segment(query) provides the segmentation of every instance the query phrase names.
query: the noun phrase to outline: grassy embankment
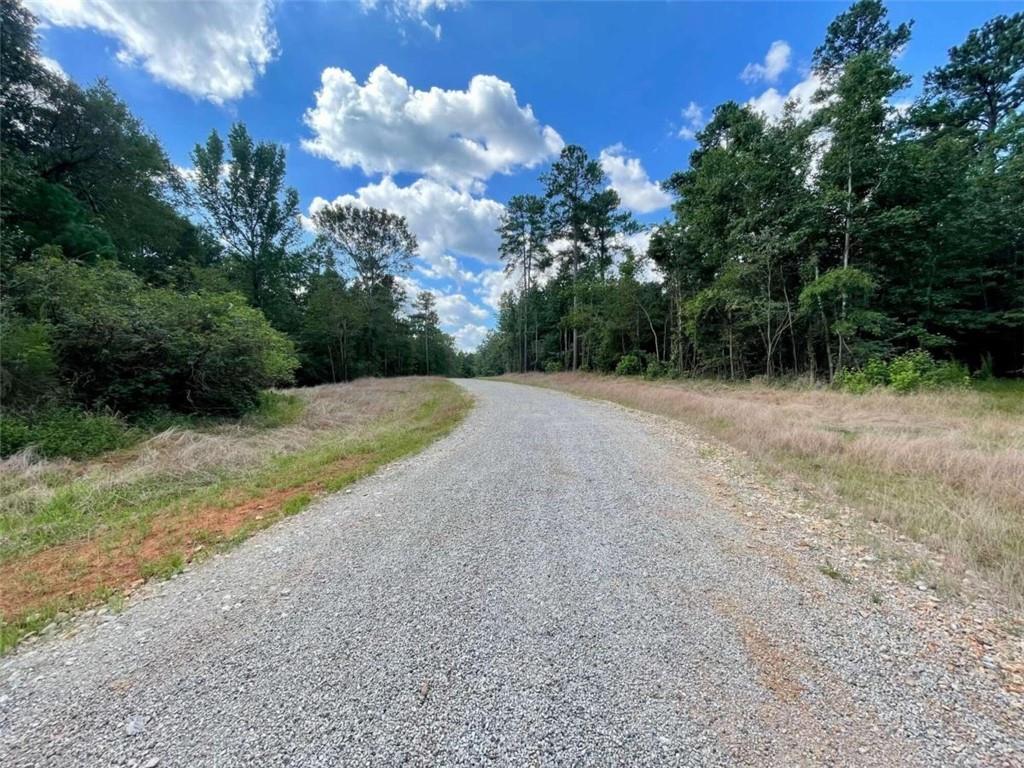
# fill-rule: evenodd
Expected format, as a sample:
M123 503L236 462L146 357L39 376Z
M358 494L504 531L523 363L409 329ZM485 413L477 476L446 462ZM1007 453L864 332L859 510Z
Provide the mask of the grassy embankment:
M742 451L771 469L797 475L807 486L837 497L870 519L881 521L944 554L953 571L970 568L983 572L1018 602L1024 599L1024 383L1007 381L979 384L974 390L945 390L902 395L880 390L857 396L832 390L705 382L650 382L632 378L578 374L530 374L505 377L510 380L562 390L682 420Z
M181 570L185 563L235 543L282 518L298 512L319 494L335 491L368 474L385 463L414 452L450 431L469 410L471 398L455 385L439 379L389 379L292 390L294 399L277 399L271 413L201 429L169 429L130 448L83 461L32 461L20 454L0 462L0 653L65 613L108 600L117 605L125 591L147 578L167 577Z

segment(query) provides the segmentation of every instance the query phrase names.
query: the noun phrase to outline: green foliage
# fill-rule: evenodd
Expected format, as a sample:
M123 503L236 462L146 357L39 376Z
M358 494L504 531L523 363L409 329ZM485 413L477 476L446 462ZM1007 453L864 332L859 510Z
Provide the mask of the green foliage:
M648 363L644 373L644 378L648 380L655 380L665 378L671 376L671 368L660 361L656 359L652 359Z
M557 360L549 360L544 363L544 372L549 373L557 373L563 371L563 366L561 362Z
M621 357L616 366L615 373L621 376L633 376L643 374L643 364L639 356L634 354L628 354Z
M50 328L47 324L15 316L0 315L0 338L2 342L2 357L0 361L0 398L7 408L25 406L37 401L52 398L58 387L56 375L57 371L50 334Z
M900 394L924 389L959 388L971 386L970 374L964 365L955 361L936 361L927 350L917 349L905 353L887 362L873 357L862 368L842 371L836 379L837 386L846 391L856 394L862 394L874 388L887 387Z
M135 442L136 436L123 420L108 414L92 414L69 408L51 408L28 415L14 415L6 413L0 416L0 455L7 456L30 447L43 456L50 458L63 456L78 459L94 456L108 451L126 447Z
M304 401L299 397L282 392L274 391L265 391L260 393L258 403L255 409L245 414L241 422L247 426L263 429L276 428L294 423L301 417L304 409Z
M301 284L307 265L306 252L292 249L300 235L298 192L284 183L286 165L284 147L268 142L255 142L243 123L235 123L229 132L227 147L216 131L211 132L205 145L196 145L191 153L196 175L192 191L207 219L208 225L224 244L229 262L241 288L254 306L268 312L283 313L282 305L289 302L289 293Z
M291 341L272 329L259 312L247 306L240 296L229 294L183 294L167 289L146 288L139 279L110 263L89 267L49 256L17 268L14 273L18 289L15 306L47 325L59 374L73 400L87 408L108 407L124 412L137 412L163 407L178 411L198 413L238 413L255 407L264 388L288 382L297 364Z

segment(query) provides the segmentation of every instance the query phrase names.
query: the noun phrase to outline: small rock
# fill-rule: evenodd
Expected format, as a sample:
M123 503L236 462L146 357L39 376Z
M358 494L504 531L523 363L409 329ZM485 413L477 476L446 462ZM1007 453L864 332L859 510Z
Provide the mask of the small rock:
M145 727L145 722L143 718L136 715L128 720L125 727L126 734L129 736L134 736L143 732Z

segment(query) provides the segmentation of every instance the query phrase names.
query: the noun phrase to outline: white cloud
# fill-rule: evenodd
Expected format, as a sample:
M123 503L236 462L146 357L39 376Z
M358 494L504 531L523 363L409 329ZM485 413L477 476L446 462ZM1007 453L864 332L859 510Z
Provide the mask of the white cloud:
M763 63L748 63L739 77L748 83L762 82L775 83L781 74L790 67L791 48L785 40L777 40L772 43L764 58Z
M464 351L475 351L485 337L489 329L487 326L476 324L467 324L462 327L454 331L453 335L455 339L457 347Z
M455 338L458 348L468 352L476 348L488 331L488 326L484 324L492 315L488 310L474 303L463 294L456 292L451 293L424 286L414 278L406 277L397 278L406 292L409 307L421 292L428 291L434 294L440 327Z
M364 11L368 11L383 8L389 16L400 21L412 21L417 22L439 40L442 34L441 24L431 24L426 17L433 11L444 11L460 8L467 4L468 0L359 0Z
M51 24L68 27L91 28L117 39L121 46L116 55L122 63L141 66L157 80L193 96L219 104L241 97L253 88L256 77L262 74L277 52L277 38L270 19L272 8L271 0L222 0L218 2L144 2L138 0L26 0L30 9Z
M812 71L801 81L792 87L784 97L776 88L770 88L758 96L751 99L747 102L748 106L764 115L769 121L777 121L782 118L787 102L794 102L797 116L800 120L809 118L822 105L814 102L812 98L822 85L821 79Z
M521 167L533 167L557 154L565 143L553 127L540 125L529 105L520 106L511 84L491 75L474 76L465 90L416 90L403 78L381 64L361 86L350 71L331 67L323 71L315 106L306 111L305 121L314 135L302 143L309 152L332 160L343 167L360 167L366 174L412 172L469 189L496 173L509 173Z
M417 270L428 277L475 282L478 277L473 273L460 269L455 255L465 256L487 263L496 263L499 240L496 230L504 207L494 200L472 196L468 191L447 186L431 179L422 178L407 187L399 187L391 177L384 177L381 181L361 187L355 193L338 196L333 202L342 205L383 208L403 216L418 239L420 259L416 266ZM310 217L329 202L318 196L309 206Z
M436 308L441 324L448 327L464 325L471 322L479 322L488 319L489 315L488 311L470 301L463 293L437 293Z
M693 140L696 136L696 134L706 123L704 116L703 108L692 100L682 112L682 116L685 122L683 126L678 132L678 137L688 140Z
M67 80L68 76L58 61L52 58L44 56L39 56L39 63L52 74L63 80Z
M599 160L602 168L609 178L611 187L618 193L624 206L639 213L648 213L668 206L673 198L650 179L639 159L628 157L625 149L620 143L601 150Z
M475 293L480 297L482 301L496 312L500 311L500 299L505 292L512 291L519 285L519 275L506 273L503 269L483 270L478 276L480 284Z

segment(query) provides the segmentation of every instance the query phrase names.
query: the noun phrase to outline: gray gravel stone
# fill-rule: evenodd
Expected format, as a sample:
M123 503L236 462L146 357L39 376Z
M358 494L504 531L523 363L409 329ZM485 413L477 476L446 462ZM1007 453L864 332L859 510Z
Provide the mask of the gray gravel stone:
M908 618L863 610L846 588L809 567L801 579L791 579L742 522L702 492L672 440L617 408L505 383L471 381L479 405L456 432L418 456L389 468L170 581L148 589L120 615L82 620L73 637L45 639L0 663L0 765L17 766L435 765L1014 765L1024 751L1024 729L989 716L1002 709L999 689L978 676L934 662ZM145 726L132 736L124 726L137 718Z

